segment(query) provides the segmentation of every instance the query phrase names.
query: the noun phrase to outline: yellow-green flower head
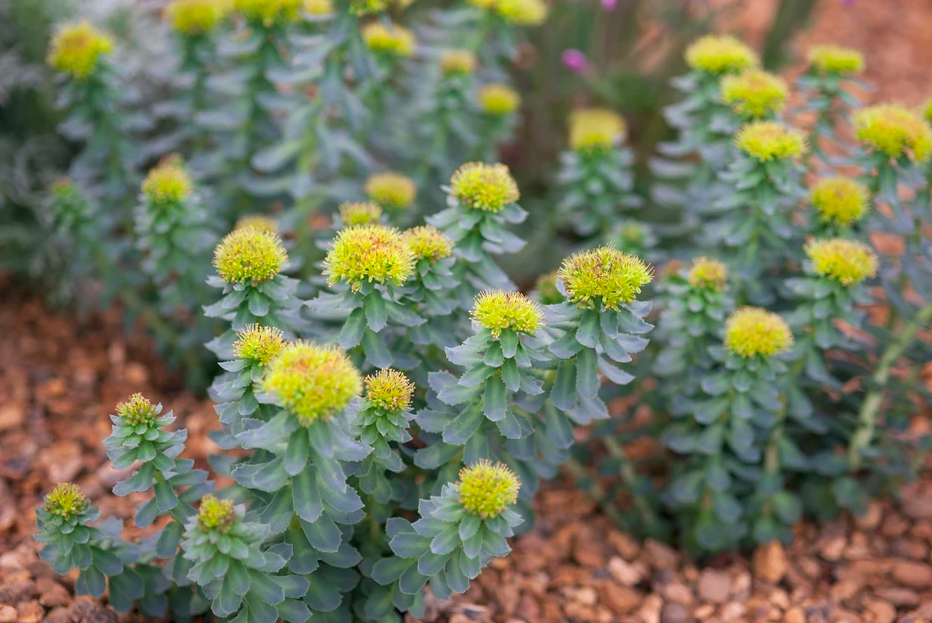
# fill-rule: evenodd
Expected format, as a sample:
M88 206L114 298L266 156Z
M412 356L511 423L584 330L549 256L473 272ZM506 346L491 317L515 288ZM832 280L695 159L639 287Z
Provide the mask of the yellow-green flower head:
M349 285L352 290L357 291L365 281L381 284L400 285L413 274L415 261L413 254L397 229L377 224L372 224L345 228L339 232L324 262L324 272L331 286L341 281Z
M334 12L334 8L332 0L304 0L304 9L308 14L316 16L324 15L328 15Z
M275 233L254 228L236 229L224 237L214 251L213 264L221 278L228 283L261 283L272 279L279 274L288 261L288 256L281 240Z
M517 201L520 195L517 185L507 166L501 163L493 164L488 164L477 162L463 164L452 176L450 184L451 193L457 200L461 204L471 208L487 212L498 213L508 205Z
M624 305L632 303L640 292L641 288L652 281L652 270L644 261L633 255L622 252L610 246L604 246L578 253L564 260L557 277L562 281L570 302L588 306L600 299L607 309L615 310Z
M864 66L864 56L858 51L853 49L835 45L821 45L813 48L808 52L808 60L811 68L820 73L849 73L854 74L863 72Z
M417 188L413 180L401 174L388 172L372 175L367 179L364 189L370 200L389 210L398 210L408 208L414 203L417 195Z
M623 139L626 132L626 125L622 117L613 111L599 108L575 110L570 117L570 131L569 140L571 148L578 151L602 151L610 149Z
M503 330L510 330L531 335L543 324L543 313L539 305L520 292L492 291L486 291L480 293L475 299L471 316L480 326L491 331L493 337L499 337Z
M200 529L204 532L216 532L222 534L227 534L234 525L236 521L236 516L233 504L231 500L221 500L209 494L204 496L201 500L197 518L197 523Z
M616 239L622 247L637 247L644 243L647 236L647 232L646 228L643 224L631 221L624 223L617 235Z
M242 14L250 22L261 24L267 27L277 24L282 24L296 22L300 17L299 13L302 7L302 0L233 0L233 7Z
M733 36L725 36L707 35L693 42L686 50L685 59L690 68L718 75L729 73L736 73L759 65L758 55L749 47Z
M263 215L246 215L237 220L234 229L238 230L251 228L272 233L276 233L278 226L277 221L271 217Z
M156 204L175 203L181 203L192 194L193 186L190 176L179 157L173 156L164 159L161 163L150 171L142 184L142 191L151 202Z
M481 459L471 466L461 469L457 483L460 504L471 514L476 515L484 519L497 517L510 506L516 503L521 484L515 473L503 463L492 464L488 459Z
M209 32L224 18L227 8L226 3L219 0L172 0L165 9L164 16L173 29L185 35L194 36Z
M286 346L270 364L262 381L262 389L273 396L306 427L319 420L327 420L347 407L354 398L360 395L363 383L360 374L343 351L333 346L322 346L307 342L298 342Z
M907 155L914 161L925 161L932 151L932 126L917 113L897 104L880 104L859 110L854 115L853 122L856 138L870 149L882 152L894 158Z
M542 304L546 305L557 304L563 302L564 298L557 287L558 271L552 271L538 277L535 284L535 288L538 298Z
M494 4L494 11L508 24L519 26L537 26L543 23L547 17L547 6L543 0L497 0Z
M818 213L820 221L824 223L832 223L847 227L861 220L869 209L870 205L870 193L867 186L855 180L840 176L833 176L819 179L810 190L810 201Z
M149 424L154 420L160 416L155 406L140 393L135 393L126 400L117 404L116 410L116 414L124 423L134 426L142 424Z
M340 221L344 227L350 226L363 225L378 223L382 215L382 207L376 203L370 202L347 202L340 205L338 209L340 217Z
M453 240L433 226L427 225L412 228L403 232L403 238L405 243L414 255L416 260L426 260L431 263L451 256L454 245Z
M706 257L699 257L694 259L687 274L687 280L692 287L699 289L720 292L725 286L728 277L728 273L727 269L723 263L717 260Z
M440 59L440 64L441 70L444 75L460 75L471 74L476 69L477 61L475 54L468 50L445 50Z
M366 396L369 402L375 407L391 413L397 413L408 410L410 408L415 385L402 373L392 369L383 369L365 378Z
M505 84L499 83L493 83L481 87L478 92L478 99L482 112L491 116L506 116L514 113L520 107L521 101L520 96L516 90Z
M59 483L44 497L44 504L46 511L65 520L69 520L86 510L89 504L88 500L79 487L72 483Z
M98 65L99 58L111 53L113 49L113 40L106 34L94 28L87 20L77 23L63 26L52 39L48 53L47 60L48 64L56 70L69 73L78 79L83 79L90 75Z
M783 79L771 73L757 69L752 69L737 75L732 75L724 77L721 82L721 95L724 102L730 105L733 111L742 116L758 118L772 115L782 110L789 95L789 87Z
M237 338L233 345L233 351L235 356L240 359L246 359L265 366L283 349L286 343L283 331L275 327L261 326L257 324L252 324L237 333Z
M362 36L367 46L371 51L397 57L408 57L413 54L416 43L413 33L405 28L394 23L388 26L381 22L371 22L362 27Z
M382 12L388 9L392 3L392 0L350 0L349 11L355 15L368 15Z
M729 315L725 325L725 349L744 358L760 356L767 357L788 351L793 345L793 335L787 323L778 315L758 307L743 307Z
M786 127L779 123L768 121L756 121L745 124L739 131L734 142L740 151L762 162L777 159L791 159L804 154L807 150L806 138L802 132Z
M837 238L832 239L813 240L806 245L805 251L817 273L835 280L846 286L852 285L874 276L878 268L878 259L873 250L867 245L859 241Z

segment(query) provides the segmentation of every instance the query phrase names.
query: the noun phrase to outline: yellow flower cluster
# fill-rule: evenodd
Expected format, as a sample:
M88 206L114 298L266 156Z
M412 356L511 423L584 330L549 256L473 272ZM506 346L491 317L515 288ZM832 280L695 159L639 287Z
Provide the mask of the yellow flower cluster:
M449 257L452 253L454 243L449 237L431 225L424 225L407 230L402 234L405 243L414 255L416 260L426 260L431 263Z
M478 92L478 100L482 110L486 114L492 116L504 116L512 114L520 107L521 101L520 96L517 91L505 84L497 83L493 83L481 87Z
M237 333L237 338L232 347L235 356L240 359L246 359L265 366L282 350L286 343L284 333L279 328L252 324Z
M870 247L859 241L835 238L833 239L815 240L808 243L805 248L806 253L817 273L835 280L845 286L854 285L876 274L878 267L878 260L876 255Z
M506 165L499 163L493 165L476 162L471 162L463 165L455 172L451 179L450 186L452 195L462 204L471 208L487 212L498 213L508 205L517 201L520 195L517 185Z
M570 117L570 128L569 141L571 148L577 151L602 151L610 149L623 139L626 131L626 125L622 117L612 110L598 108L575 110Z
M405 374L392 369L384 369L365 378L366 396L369 402L375 407L391 413L398 413L409 409L415 387Z
M415 261L414 255L405 243L398 229L376 224L345 228L339 232L324 262L324 272L331 286L341 281L357 292L364 282L383 284L400 285L413 274Z
M778 315L757 307L742 307L730 315L725 324L725 349L744 358L759 356L768 357L788 351L792 347L793 341L792 333L786 322Z
M458 75L471 74L475 69L478 62L474 53L468 50L447 50L442 55L440 59L440 64L441 70L444 75Z
M151 202L156 204L175 203L183 202L191 193L193 189L191 178L179 157L173 156L165 159L156 167L151 170L142 184L142 191Z
M117 404L116 410L116 414L124 423L132 426L136 426L142 424L149 424L158 417L158 412L151 402L140 393L135 393L126 400Z
M72 483L59 483L45 496L44 501L45 509L51 514L66 520L70 520L88 508L88 500L78 486Z
M270 217L263 215L246 215L237 220L234 229L237 230L250 228L275 233L278 227L276 220Z
M687 64L693 69L717 75L739 72L759 65L759 59L756 53L737 38L730 36L723 36L707 35L695 41L687 48L685 56Z
M382 207L376 203L370 202L348 202L340 205L338 209L341 223L345 227L349 226L364 225L378 223L382 215Z
M503 330L510 330L531 335L543 324L543 313L538 305L523 294L518 292L492 291L482 292L476 297L471 315L483 328L490 330L494 337L499 337Z
M408 208L414 203L417 193L417 188L413 180L400 174L388 172L372 175L367 179L364 189L370 200L389 210L396 210Z
M304 5L304 10L311 15L317 16L333 14L334 8L332 0L305 0Z
M279 274L288 261L288 257L281 240L275 233L254 228L245 228L235 230L224 237L214 251L213 264L221 278L228 283L261 283L272 279Z
M233 0L233 8L240 12L248 21L270 27L277 24L295 23L299 18L302 7L302 0Z
M360 394L362 389L362 377L343 351L331 346L321 346L306 342L298 342L286 346L270 364L262 381L262 389L277 398L285 408L297 418L301 425L307 427L319 420L325 421L348 406L352 399Z
M230 4L225 0L172 0L165 9L164 16L173 29L185 35L196 36L209 32L226 16Z
M864 58L860 51L836 45L820 45L811 49L808 54L808 60L811 68L822 74L829 73L861 73L864 68Z
M869 209L870 201L870 193L867 186L855 180L840 176L820 178L812 187L810 193L810 201L818 213L820 221L824 223L832 223L847 227L861 220Z
M700 289L718 292L722 290L727 282L728 274L726 266L721 261L706 257L699 257L694 259L687 274L687 280L692 287Z
M501 17L505 22L517 26L537 26L541 24L546 20L548 12L547 6L543 0L495 0L492 7L495 13Z
M503 463L492 464L488 459L481 459L472 465L461 469L457 483L460 504L471 514L476 515L484 519L497 517L511 505L516 503L521 484L514 472Z
M746 117L757 118L772 116L782 110L789 95L789 87L783 79L771 73L757 69L752 69L739 74L724 77L721 83L721 96L723 101L731 106L732 110L738 114Z
M96 68L100 57L111 53L113 49L113 40L107 35L93 27L87 20L64 26L53 36L48 53L47 61L50 66L59 71L70 73L77 79L82 80L89 76Z
M221 500L210 494L206 494L201 500L197 518L197 523L200 529L205 532L216 532L222 534L228 533L235 523L236 519L234 507L232 501L228 500Z
M777 122L763 121L756 121L744 125L739 131L734 142L740 151L762 162L777 159L790 159L804 154L807 150L807 145L805 137L802 132L784 126Z
M895 104L880 104L859 110L854 114L853 123L856 137L870 149L882 152L893 158L908 155L913 161L925 161L932 152L932 126L917 113L905 107Z
M652 281L652 269L639 258L608 246L603 246L591 250L578 253L564 260L557 277L562 281L570 302L587 305L601 301L607 309L616 310L621 306L633 302L644 286Z
M413 54L416 43L413 33L400 25L394 24L387 26L381 22L371 22L362 27L362 36L368 48L374 52L397 57L408 57Z

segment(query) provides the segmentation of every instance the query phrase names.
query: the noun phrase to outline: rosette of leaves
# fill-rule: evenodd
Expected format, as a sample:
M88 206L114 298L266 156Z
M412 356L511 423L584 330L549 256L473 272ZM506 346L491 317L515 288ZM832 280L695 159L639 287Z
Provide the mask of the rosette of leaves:
M380 587L372 591L365 604L365 614L375 621L390 615L392 607L419 617L423 611L423 587L429 582L432 595L440 599L448 599L452 594L466 592L470 583L493 558L505 556L511 551L506 540L524 520L512 507L517 499L521 482L505 465L479 461L462 470L457 482L444 485L439 495L420 501L418 512L420 518L413 524L402 518L391 518L386 525L390 546L395 556L378 561L368 574Z
M506 166L502 164L466 163L452 177L448 188L447 209L428 217L427 222L440 230L452 239L456 245L457 266L463 283L472 292L460 293L461 300L470 300L475 293L484 289L514 289L514 285L493 259L493 255L518 253L526 243L508 229L509 225L522 223L528 214L516 203L520 195L517 185Z
M182 544L184 559L191 563L187 576L200 587L210 603L210 608L214 615L238 622L274 623L282 619L291 623L304 623L312 616L304 600L310 584L307 578L295 574L281 573L293 553L290 544L279 543L268 546L269 527L246 519L244 506L235 506L228 500L219 500L212 496L205 496L197 515L187 523Z
M38 532L35 539L45 545L38 554L49 563L55 572L64 575L73 569L79 570L75 591L79 595L88 594L98 599L108 590L111 605L120 612L128 612L135 600L144 596L149 577L144 578L131 567L138 553L121 541L122 522L112 517L96 526L88 525L100 518L99 508L90 504L86 497L75 484L59 483L46 497L43 506L36 509ZM147 614L157 615L164 611L164 601L161 609L152 609L153 601L139 604Z
M582 109L573 112L570 118L569 150L560 155L561 169L556 178L561 187L562 199L558 205L562 218L569 223L578 235L587 237L605 233L617 219L618 211L640 207L643 200L633 192L634 178L631 168L634 160L631 150L623 145L627 126L618 113L605 109Z

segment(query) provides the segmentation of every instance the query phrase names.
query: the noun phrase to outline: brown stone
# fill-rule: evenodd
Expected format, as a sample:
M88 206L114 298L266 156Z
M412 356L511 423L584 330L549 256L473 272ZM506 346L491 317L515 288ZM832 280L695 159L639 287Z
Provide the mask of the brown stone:
M71 601L71 594L61 585L47 578L42 578L37 581L37 589L39 593L39 603L44 606L51 607L68 605Z
M12 606L8 605L0 605L0 623L16 623L18 617L16 608Z
M31 599L35 593L36 586L34 582L27 580L19 580L3 583L0 587L0 604L14 605Z
M37 623L45 616L45 610L38 602L33 600L34 601L25 602L17 606L17 617L18 623Z
M804 613L803 609L797 606L790 609L785 614L783 619L784 623L806 623L806 617Z
M642 606L637 613L638 618L644 623L660 623L661 612L663 604L661 597L655 594L650 594L644 601Z
M645 543L644 548L646 554L650 562L658 568L671 570L676 568L679 563L679 556L677 552L668 546L652 539L648 539Z
M872 623L893 623L896 617L896 610L894 606L888 602L881 600L871 599L866 604L866 609L873 617Z
M663 587L663 595L666 601L673 602L686 606L692 605L694 601L694 597L692 591L685 585L678 583L672 583Z
M932 586L932 566L926 564L914 562L900 561L895 564L892 570L892 574L895 579L904 585L917 588L924 588Z
M0 406L0 432L13 429L22 426L25 420L25 412L21 406L13 403Z
M609 561L607 567L610 574L621 584L627 586L633 586L639 583L643 577L643 573L639 567L626 561L619 557L612 557Z
M53 609L48 613L42 623L71 623L71 618L67 608L62 607L58 607Z
M755 578L762 581L773 583L777 583L787 574L788 566L785 551L782 544L778 541L773 541L757 548L754 553L753 560L753 568Z
M727 623L739 620L745 614L747 610L746 606L738 602L731 602L722 607L720 612L722 623Z
M644 601L644 596L639 592L630 588L609 582L602 582L599 587L600 602L610 609L616 615L626 615L634 611Z
M920 597L913 589L889 587L875 590L876 595L897 607L906 608L915 607L920 604Z
M661 623L690 623L693 619L693 615L682 605L678 603L668 603L663 606L661 614Z
M700 575L696 587L698 597L701 601L714 603L718 604L723 603L727 600L731 592L731 580L727 574L723 572L706 568Z

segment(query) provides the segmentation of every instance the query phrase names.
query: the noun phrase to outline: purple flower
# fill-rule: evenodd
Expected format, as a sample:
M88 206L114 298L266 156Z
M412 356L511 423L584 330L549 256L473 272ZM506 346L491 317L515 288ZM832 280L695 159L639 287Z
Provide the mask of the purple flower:
M617 0L601 0L601 4L603 8L608 11L611 11L615 9L617 5Z
M562 62L564 66L568 68L571 72L579 74L587 73L589 69L589 64L586 55L578 49L566 49L562 55Z

